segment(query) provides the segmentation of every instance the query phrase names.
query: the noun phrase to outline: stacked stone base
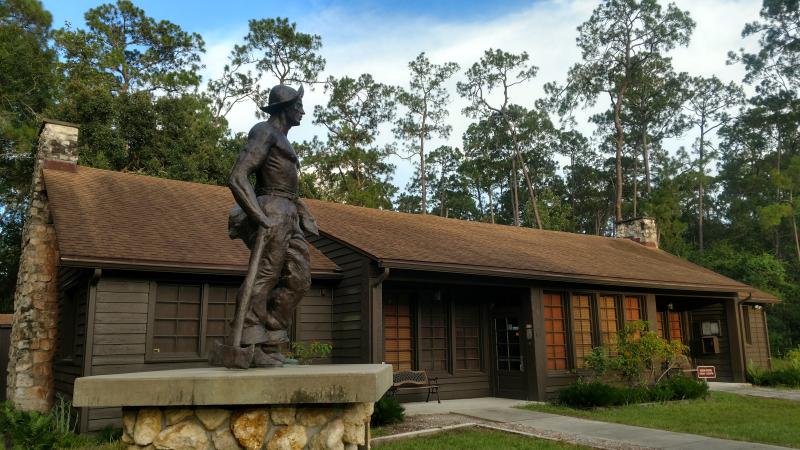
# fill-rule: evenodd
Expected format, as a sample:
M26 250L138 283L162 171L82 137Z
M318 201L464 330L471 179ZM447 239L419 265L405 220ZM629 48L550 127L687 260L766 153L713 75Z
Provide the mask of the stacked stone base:
M192 408L170 407L127 407L123 409L123 442L129 445L128 449L211 450L267 449L272 450L320 450L324 449L355 450L359 448L368 448L369 436L369 423L373 408L373 403L349 403L345 404L308 404L300 406L281 405L245 407L200 407Z

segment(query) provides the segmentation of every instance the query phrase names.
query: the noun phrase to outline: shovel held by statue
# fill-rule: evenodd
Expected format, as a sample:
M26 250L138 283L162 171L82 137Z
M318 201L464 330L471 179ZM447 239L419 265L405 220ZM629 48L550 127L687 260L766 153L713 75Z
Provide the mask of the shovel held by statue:
M267 229L259 224L255 240L255 243L250 256L248 271L242 289L242 294L237 305L236 313L231 331L230 345L217 341L213 345L209 353L209 364L216 366L222 366L229 368L248 369L253 361L255 350L254 344L242 348L241 343L245 317L249 308L255 282L266 241Z

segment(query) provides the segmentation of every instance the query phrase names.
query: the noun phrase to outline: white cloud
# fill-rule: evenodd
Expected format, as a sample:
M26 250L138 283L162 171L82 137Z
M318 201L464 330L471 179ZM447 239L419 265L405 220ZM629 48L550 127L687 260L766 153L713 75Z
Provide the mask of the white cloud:
M511 94L514 102L530 107L542 93L542 85L551 80L563 81L569 67L581 57L575 43L576 27L590 16L597 2L586 0L551 0L538 2L526 9L488 20L475 20L460 22L441 22L426 16L382 15L352 11L337 7L322 8L305 17L295 17L299 30L321 35L323 42L322 54L327 60L326 76L357 76L362 73L370 73L380 82L405 86L408 82L407 63L423 50L433 62L456 61L462 68L449 85L452 100L449 122L454 129L446 144L461 147L461 136L470 121L460 113L466 103L456 95L455 86L457 80L463 79L463 71L479 59L487 48L497 48L516 53L527 51L533 64L540 68L538 76L528 85L516 88ZM689 47L675 50L672 54L676 69L695 75L716 75L726 81L739 81L742 75L741 67L725 65L727 51L744 46L740 33L745 23L758 19L761 0L677 0L678 7L688 10L698 24ZM205 33L208 51L205 57L205 78L219 75L233 44L242 41L246 28ZM320 88L307 93L304 102L309 113L302 126L292 131L290 138L297 140L310 139L314 134L324 135L324 129L311 124L313 106L327 101ZM243 103L235 107L227 117L234 131L247 131L255 122L255 104ZM413 171L410 161L396 157L397 170L394 183L403 189ZM383 127L381 139L384 143L393 140L389 127ZM671 142L670 146L687 145L693 140L688 135L680 141ZM580 130L591 134L592 126L583 123Z

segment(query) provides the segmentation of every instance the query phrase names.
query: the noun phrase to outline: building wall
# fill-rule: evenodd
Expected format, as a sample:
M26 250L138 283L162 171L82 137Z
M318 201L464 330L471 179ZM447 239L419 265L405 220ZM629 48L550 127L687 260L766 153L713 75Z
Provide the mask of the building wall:
M185 275L158 274L153 276L132 273L128 276L118 273L111 276L102 276L96 286L94 296L90 296L89 319L94 326L89 328L86 338L86 346L90 361L86 375L97 375L197 367L204 367L208 365L204 359L196 358L189 360L155 360L147 355L147 330L152 321L148 314L152 311L151 302L155 302L154 287L159 281L179 283L187 280ZM298 306L295 326L296 340L332 342L332 289L328 284L315 282L306 296ZM119 426L121 418L121 408L85 408L82 412L81 431L97 431L109 425ZM219 278L210 284L233 285L240 282L240 277Z
M318 249L341 268L343 276L340 282L333 288L332 317L333 326L332 333L333 348L332 359L334 363L364 363L369 361L367 344L369 337L369 323L364 312L366 304L369 300L369 270L370 260L366 257L350 248L331 239L323 236L309 238L309 242Z
M728 323L724 302L717 302L698 307L694 306L689 312L690 332L690 340L689 344L694 365L708 365L716 367L717 377L716 381L734 381L734 376L731 357L730 327L736 325ZM719 346L719 354L706 354L702 352L701 331L702 321L715 321L720 320L721 334L718 338Z
M748 366L753 366L767 369L771 367L771 360L766 318L766 311L762 308L757 308L753 305L742 305L743 321L749 319L749 323L744 323L745 333L745 340L744 345L746 362Z

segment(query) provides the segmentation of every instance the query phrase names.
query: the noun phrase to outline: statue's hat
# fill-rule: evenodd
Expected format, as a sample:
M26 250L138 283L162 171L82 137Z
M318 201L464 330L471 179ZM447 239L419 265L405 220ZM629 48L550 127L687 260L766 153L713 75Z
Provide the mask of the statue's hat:
M270 114L273 114L281 110L282 108L303 97L304 91L302 85L300 86L298 90L286 85L277 85L270 90L268 101L268 105L260 107L261 110Z

